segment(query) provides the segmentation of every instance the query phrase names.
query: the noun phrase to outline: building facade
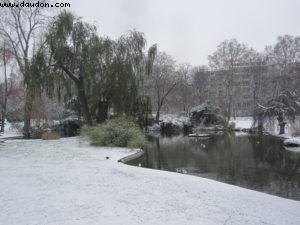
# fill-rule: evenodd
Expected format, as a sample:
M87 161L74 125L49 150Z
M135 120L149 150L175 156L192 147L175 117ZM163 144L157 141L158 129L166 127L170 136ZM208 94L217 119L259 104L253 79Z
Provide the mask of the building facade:
M256 104L263 104L280 93L280 91L285 90L297 91L300 92L300 65L293 65L284 71L282 71L278 65L267 65L269 66L245 67L240 67L231 72L227 71L218 71L210 72L208 89L208 100L219 107L225 112L230 109L232 116L252 116Z

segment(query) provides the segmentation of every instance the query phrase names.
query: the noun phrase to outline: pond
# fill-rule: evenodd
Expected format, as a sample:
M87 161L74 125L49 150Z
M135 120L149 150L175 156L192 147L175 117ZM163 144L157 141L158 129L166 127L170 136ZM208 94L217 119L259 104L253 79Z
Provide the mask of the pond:
M258 136L230 134L226 135L216 135L206 139L194 138L189 138L185 136L167 137L150 137L147 152L142 158L129 162L133 165L138 165L143 167L189 174L211 179L278 196L296 200L300 200L300 153L286 150L282 145L282 141L270 136Z

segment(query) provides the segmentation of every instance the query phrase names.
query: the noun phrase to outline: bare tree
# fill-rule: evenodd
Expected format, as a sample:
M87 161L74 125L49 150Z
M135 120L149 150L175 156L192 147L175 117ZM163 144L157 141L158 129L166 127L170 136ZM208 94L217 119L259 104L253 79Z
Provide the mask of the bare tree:
M220 43L217 48L217 51L208 57L210 66L213 70L224 71L224 75L226 76L225 83L225 96L227 120L229 121L231 117L233 109L233 103L235 91L233 87L234 75L240 67L244 66L248 63L250 55L254 52L247 45L239 43L235 38L230 40L226 40Z
M20 73L21 73L25 82L30 76L30 61L35 49L34 48L37 36L41 30L46 20L46 16L42 13L44 13L45 8L39 7L31 8L33 7L6 7L1 9L0 28L0 35L3 39L9 43L9 47L11 48L18 65ZM30 125L32 108L32 104L34 97L34 93L27 84L26 93L25 107L24 118L24 137L29 138L30 136ZM10 2L7 0L1 0L1 2L6 3ZM20 3L20 0L15 0L14 3Z
M292 85L294 68L295 64L300 62L300 37L295 37L287 35L277 37L277 43L273 46L266 46L266 56L267 54L269 64L275 64L277 67L277 74L274 74L274 81L275 85L274 96L278 96L281 92L288 89L292 89Z
M177 70L176 69L177 77L177 85L173 92L171 94L172 101L172 105L176 106L177 104L177 109L184 112L185 113L189 113L189 111L193 104L192 99L193 101L193 94L192 83L191 72L192 66L188 64L184 63L185 64L179 64Z
M209 96L210 80L210 72L207 67L203 66L199 66L192 69L192 83L194 94L196 100L195 100L194 104L199 105L203 103L208 100Z
M149 80L150 86L153 92L155 92L151 95L155 98L154 99L156 107L156 119L155 117L156 122L160 122L159 121L161 110L169 94L170 94L177 84L177 80L175 78L175 62L172 58L172 57L163 52L159 52L156 57L154 61L152 71L149 76Z

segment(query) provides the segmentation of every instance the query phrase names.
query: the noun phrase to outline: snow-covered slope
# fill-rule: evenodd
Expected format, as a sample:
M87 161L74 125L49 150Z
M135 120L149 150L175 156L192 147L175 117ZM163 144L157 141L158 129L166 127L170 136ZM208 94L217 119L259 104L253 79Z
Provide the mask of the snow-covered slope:
M300 224L300 202L281 198L193 176L128 166L116 161L132 152L125 149L99 148L89 147L86 142L76 138L69 138L52 141L31 140L27 141L14 140L0 143L0 225L42 225L100 225L133 225L137 224L146 225L174 225L249 224L296 225ZM106 160L107 155L110 159Z

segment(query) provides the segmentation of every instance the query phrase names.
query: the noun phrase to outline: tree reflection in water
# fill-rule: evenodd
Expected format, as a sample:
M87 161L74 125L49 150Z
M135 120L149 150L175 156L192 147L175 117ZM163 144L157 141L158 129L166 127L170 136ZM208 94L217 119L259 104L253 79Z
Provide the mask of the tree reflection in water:
M149 144L147 152L144 158L139 161L144 167L184 173L195 175L220 181L251 189L260 191L283 197L300 200L300 153L287 151L282 146L282 142L272 137L266 136L238 136L232 134L230 135L214 136L208 139L192 139L184 136L168 137L155 137L149 138Z

